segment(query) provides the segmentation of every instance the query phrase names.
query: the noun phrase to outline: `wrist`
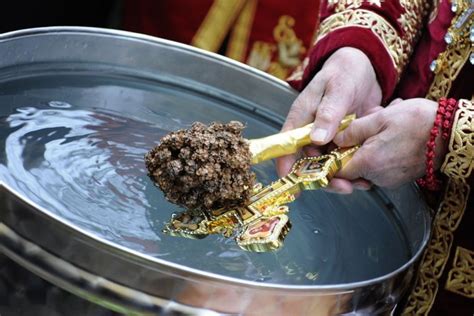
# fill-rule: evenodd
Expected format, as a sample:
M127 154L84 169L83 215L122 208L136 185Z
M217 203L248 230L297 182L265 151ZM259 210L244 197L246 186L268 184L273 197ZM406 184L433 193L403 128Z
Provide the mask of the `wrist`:
M433 126L430 132L428 140L426 144L426 163L425 176L421 179L417 180L419 184L431 190L435 190L439 188L439 180L436 178L435 171L439 170L443 162L448 150L448 144L452 123L452 121L456 107L456 100L452 99L441 98L437 104L434 102L429 101L436 110Z

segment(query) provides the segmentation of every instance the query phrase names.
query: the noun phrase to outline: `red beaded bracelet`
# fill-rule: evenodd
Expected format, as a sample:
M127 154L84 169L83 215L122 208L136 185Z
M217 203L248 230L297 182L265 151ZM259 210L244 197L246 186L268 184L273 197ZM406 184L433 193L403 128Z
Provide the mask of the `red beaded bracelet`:
M445 140L449 137L452 124L453 115L456 108L457 100L450 98L451 99L444 98L440 98L437 112L433 127L431 130L429 139L426 146L426 169L425 176L422 178L417 180L417 184L430 190L438 190L440 186L440 182L436 177L434 167L435 150L436 138L440 132L443 139Z

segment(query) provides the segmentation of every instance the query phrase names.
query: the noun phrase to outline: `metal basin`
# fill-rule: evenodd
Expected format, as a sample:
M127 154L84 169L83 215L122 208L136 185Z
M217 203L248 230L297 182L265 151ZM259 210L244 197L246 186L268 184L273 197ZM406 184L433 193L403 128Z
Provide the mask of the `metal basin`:
M151 184L144 169L143 154L167 132L190 124L194 121L241 120L247 124L246 138L259 137L277 132L296 93L283 82L231 60L177 43L131 33L98 29L69 27L32 29L0 35L0 140L3 145L0 157L1 204L0 221L0 250L21 265L56 285L103 306L121 312L151 314L270 314L275 315L386 314L393 310L413 280L414 266L428 240L430 221L429 211L413 184L394 190L375 189L343 197L323 192L306 192L289 207L293 225L283 249L276 253L256 254L243 252L229 240L213 237L198 241L169 237L161 233L162 224L175 210ZM255 168L259 180L266 184L276 178L273 164L269 162Z

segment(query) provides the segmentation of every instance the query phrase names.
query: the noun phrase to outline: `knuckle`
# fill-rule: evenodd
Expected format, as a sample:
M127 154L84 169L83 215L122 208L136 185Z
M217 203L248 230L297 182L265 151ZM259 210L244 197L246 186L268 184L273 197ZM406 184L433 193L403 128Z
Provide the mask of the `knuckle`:
M323 69L316 74L312 80L311 83L324 83L328 81L330 77L330 72L326 70L328 69L323 68Z
M352 142L356 141L355 136L356 138L356 134L353 125L349 125L343 132L341 137L344 143Z
M392 116L391 113L386 113L390 111L380 111L378 112L377 113L376 120L378 125L382 127L386 127L389 125Z
M327 122L331 122L335 119L337 118L337 110L333 107L326 105L327 106L323 106L319 107L316 114L318 119L321 121ZM323 97L326 98L324 101L328 100L327 99L327 97Z

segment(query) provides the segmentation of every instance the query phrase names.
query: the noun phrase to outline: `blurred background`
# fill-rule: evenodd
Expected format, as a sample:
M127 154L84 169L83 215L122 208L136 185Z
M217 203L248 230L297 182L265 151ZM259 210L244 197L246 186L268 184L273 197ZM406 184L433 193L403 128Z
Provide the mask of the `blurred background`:
M0 13L0 33L26 28L48 26L64 26L69 25L117 28L121 28L123 0L89 0L75 1L53 0L43 0L39 1L31 0L16 0L14 1L2 1Z

